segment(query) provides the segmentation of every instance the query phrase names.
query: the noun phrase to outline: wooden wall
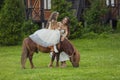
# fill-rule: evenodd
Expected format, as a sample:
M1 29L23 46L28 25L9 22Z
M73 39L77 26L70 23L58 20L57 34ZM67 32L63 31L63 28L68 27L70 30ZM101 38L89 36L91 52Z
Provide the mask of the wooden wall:
M41 13L41 0L26 0L27 4L27 8L30 9L31 9L29 13L30 18L35 21L41 21L40 17L42 16ZM51 13L50 10L44 10L44 18L46 21L49 17Z

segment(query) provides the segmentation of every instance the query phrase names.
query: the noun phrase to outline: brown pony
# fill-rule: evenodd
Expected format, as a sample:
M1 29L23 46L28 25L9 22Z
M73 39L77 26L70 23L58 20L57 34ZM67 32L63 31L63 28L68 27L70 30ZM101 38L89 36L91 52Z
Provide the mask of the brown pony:
M30 62L31 68L34 68L34 65L32 61L33 56L34 52L36 52L40 51L45 53L49 53L50 52L50 48L41 46L36 44L37 43L35 43L28 37L29 38L25 38L23 41L22 49L21 60L21 64L23 69L25 69L26 58L27 59L28 57ZM60 42L57 46L57 47L59 51L59 53L56 53L52 56L52 57L49 67L52 67L55 56L57 54L57 61L56 66L59 66L58 62L59 60L59 55L62 50L63 51L67 53L69 55L71 63L72 63L73 67L79 67L80 56L79 52L75 49L68 39L63 40L65 41Z

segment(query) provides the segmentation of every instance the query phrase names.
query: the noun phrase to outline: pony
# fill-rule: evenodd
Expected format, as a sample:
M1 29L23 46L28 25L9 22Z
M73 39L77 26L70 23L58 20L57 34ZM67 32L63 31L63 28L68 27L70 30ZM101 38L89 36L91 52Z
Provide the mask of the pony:
M39 45L34 42L28 37L23 40L22 48L21 61L21 65L24 70L25 68L25 64L28 57L30 62L31 68L34 68L34 65L32 61L34 53L34 52L38 53L38 51L40 51L46 53L50 53L50 51L51 51L49 47L44 47L40 45ZM52 57L51 61L49 65L49 67L52 67L53 66L53 62L56 55L58 56L55 58L57 58L56 65L57 66L59 66L59 56L60 52L64 51L65 52L69 55L70 61L71 62L73 67L79 67L80 55L79 53L71 43L68 39L63 39L65 40L57 44L57 46L59 53L54 53L54 55L52 55Z

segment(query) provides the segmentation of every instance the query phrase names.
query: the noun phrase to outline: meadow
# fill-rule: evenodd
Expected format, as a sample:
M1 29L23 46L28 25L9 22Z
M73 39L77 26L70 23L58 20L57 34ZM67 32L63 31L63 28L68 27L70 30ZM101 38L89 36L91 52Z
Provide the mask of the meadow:
M0 47L0 80L120 80L120 34L112 34L107 38L88 39L79 39L71 40L80 53L81 57L80 64L79 68L73 68L70 62L68 60L67 62L67 66L66 68L62 68L58 67L59 68L54 67L52 68L48 68L48 65L50 61L50 57L49 54L39 52L38 54L35 53L33 60L34 64L36 68L31 70L29 62L27 59L26 68L27 69L21 69L20 59L21 55L21 45L15 46L6 46Z

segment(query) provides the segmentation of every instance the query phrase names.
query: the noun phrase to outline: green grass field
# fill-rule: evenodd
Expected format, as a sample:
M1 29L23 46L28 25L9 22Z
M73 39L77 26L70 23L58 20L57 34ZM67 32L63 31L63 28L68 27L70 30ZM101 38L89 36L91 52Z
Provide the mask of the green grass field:
M26 68L28 69L21 69L20 59L21 55L21 46L14 46L4 47L0 47L0 80L120 80L120 34L113 34L108 38L102 39L104 38L98 39L80 39L72 40L72 42L79 51L81 56L80 67L78 68L73 68L70 62L68 60L67 63L67 67L65 68L59 68L53 67L55 68L49 68L47 67L50 60L49 54L39 53L40 54L35 54L34 57L33 61L35 65L36 68L34 69L30 69L30 65L28 60L27 59Z

